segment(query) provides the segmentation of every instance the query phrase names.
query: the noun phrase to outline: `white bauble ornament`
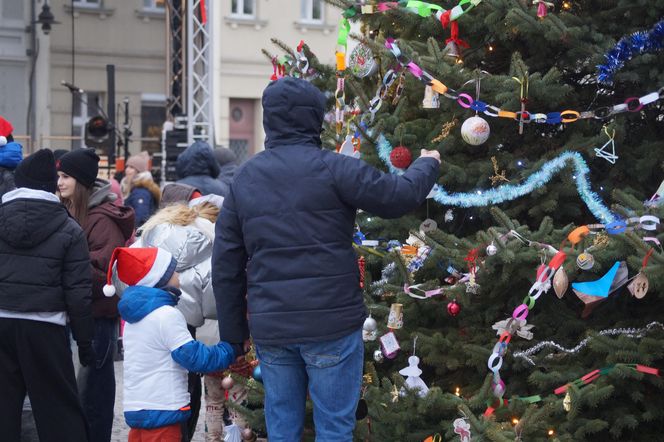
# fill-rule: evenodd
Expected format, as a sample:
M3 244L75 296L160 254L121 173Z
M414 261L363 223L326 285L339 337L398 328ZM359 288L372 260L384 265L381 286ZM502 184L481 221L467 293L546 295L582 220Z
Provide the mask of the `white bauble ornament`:
M375 341L377 337L377 323L375 319L370 316L364 320L362 335L364 342L371 341Z
M494 243L491 243L491 244L487 246L486 251L487 255L490 256L494 256L497 252L498 250Z
M379 363L384 361L384 356L382 350L378 349L374 351L373 356L374 360Z
M471 145L480 145L487 141L490 134L490 127L487 121L478 116L474 116L464 121L461 128L461 134L464 141Z

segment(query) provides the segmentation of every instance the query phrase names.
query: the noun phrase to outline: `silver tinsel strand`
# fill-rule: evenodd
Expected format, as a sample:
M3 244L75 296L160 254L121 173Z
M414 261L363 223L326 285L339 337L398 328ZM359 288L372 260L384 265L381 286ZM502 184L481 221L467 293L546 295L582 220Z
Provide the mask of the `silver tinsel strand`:
M576 346L572 348L568 349L552 341L544 341L524 351L517 352L512 355L516 358L522 358L535 367L536 364L530 357L545 348L554 348L561 352L568 353L576 353L585 347L592 338L593 337L587 337ZM650 323L645 328L623 328L602 330L598 334L602 336L611 336L620 335L632 338L641 338L648 332L649 332L654 328L664 329L664 324L655 321Z

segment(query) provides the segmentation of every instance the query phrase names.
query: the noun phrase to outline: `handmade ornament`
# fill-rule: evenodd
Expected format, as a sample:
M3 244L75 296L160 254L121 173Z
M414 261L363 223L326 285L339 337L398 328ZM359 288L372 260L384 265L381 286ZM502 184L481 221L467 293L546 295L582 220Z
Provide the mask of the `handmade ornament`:
M391 331L384 335L379 338L381 344L381 348L383 355L389 359L396 357L397 353L400 349L400 346L397 339L395 334Z
M384 358L384 355L381 349L378 349L374 351L373 356L374 362L375 360L378 364L379 363L383 362Z
M601 148L594 148L596 156L604 159L608 161L609 163L614 164L618 157L616 154L615 145L615 130L613 130L612 134L609 134L607 127L605 125L604 130L609 139ZM608 150L610 147L610 151Z
M572 289L577 296L585 305L581 317L585 318L589 316L599 303L608 297L608 295L626 283L628 272L625 262L616 262L608 272L601 278L595 281L584 282L580 283L572 283Z
M465 419L461 418L457 418L453 423L454 433L459 435L460 439L460 442L471 442L472 438L471 433L471 428L469 423Z
M425 88L423 102L422 100L422 105L424 109L436 109L440 107L439 94L433 90L432 86L427 85Z
M360 43L352 50L349 58L348 65L352 74L358 78L365 78L373 75L378 72L378 63L370 47L364 43Z
M427 219L421 223L419 229L420 233L424 235L425 235L436 230L438 226L436 222L437 221L435 221L431 219Z
M569 286L569 280L567 274L562 265L554 275L552 283L555 292L558 298L562 299Z
M589 252L585 251L583 253L579 254L576 260L576 263L579 268L583 270L587 270L591 269L594 265L594 257Z
M399 329L403 327L403 305L399 303L392 303L390 309L388 318L387 327L391 329Z
M540 188L551 180L554 175L564 169L569 162L573 169L573 174L578 193L592 214L599 220L606 223L617 221L615 216L596 193L590 190L591 184L588 177L589 169L583 157L577 152L564 152L556 158L543 164L539 170L533 173L518 185L505 184L495 188L465 193L449 193L441 185L434 185L433 199L443 206L472 207L483 207L503 203L531 193ZM393 167L389 159L392 149L390 142L381 134L377 144L378 154L381 159L388 167L391 173L400 174L404 172Z
M224 390L229 390L233 387L234 383L234 381L232 377L231 376L227 376L223 378L221 382L221 385Z
M338 153L355 158L360 158L360 151L356 147L356 143L353 143L354 137L350 135L347 135L338 152Z
M453 213L452 209L448 209L445 214L444 217L444 221L447 223L452 222L454 219L454 211Z
M493 242L487 246L486 251L487 255L490 256L494 256L497 252L498 250L494 243Z
M392 151L389 156L391 162L393 166L399 169L406 169L411 164L412 160L412 155L411 151L407 148L403 146L396 146Z
M475 146L480 145L487 141L490 134L490 128L488 122L479 116L473 116L464 121L461 128L461 135L464 141L469 144Z
M629 283L627 287L631 294L638 299L642 299L646 295L649 288L649 282L647 277L643 272L639 272L633 280Z
M429 389L425 383L420 377L422 370L418 366L420 361L418 357L413 355L408 358L408 367L402 369L398 372L403 376L407 376L400 394L404 397L406 393L405 389L414 390L421 399L429 393Z
M364 256L360 256L358 259L359 282L359 285L362 290L364 288L365 278L365 266L366 264Z
M366 318L364 322L363 327L362 337L364 342L371 341L375 341L377 337L377 323L375 319L370 316Z
M568 390L563 400L563 409L567 412L569 412L571 409L571 396Z
M548 8L553 8L554 4L551 2L546 1L542 0L533 0L533 5L537 5L537 17L541 19L545 18L546 17L548 12Z
M533 325L529 325L525 319L519 319L510 318L497 322L491 327L495 330L497 335L500 336L505 333L509 333L511 335L517 335L527 340L531 340L533 338L533 334L530 330L535 327Z
M455 317L459 314L461 310L461 307L456 301L455 299L447 304L447 311L450 316Z

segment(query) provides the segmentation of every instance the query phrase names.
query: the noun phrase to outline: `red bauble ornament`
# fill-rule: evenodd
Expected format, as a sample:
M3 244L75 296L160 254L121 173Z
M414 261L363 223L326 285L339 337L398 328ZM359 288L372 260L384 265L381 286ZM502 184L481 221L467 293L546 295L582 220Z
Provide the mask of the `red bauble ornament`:
M396 146L390 154L390 160L393 166L397 168L404 169L410 165L412 161L412 156L411 151L407 148L403 146Z
M454 300L447 304L447 308L448 314L454 317L458 315L459 314L461 310L461 306L455 301L457 300Z

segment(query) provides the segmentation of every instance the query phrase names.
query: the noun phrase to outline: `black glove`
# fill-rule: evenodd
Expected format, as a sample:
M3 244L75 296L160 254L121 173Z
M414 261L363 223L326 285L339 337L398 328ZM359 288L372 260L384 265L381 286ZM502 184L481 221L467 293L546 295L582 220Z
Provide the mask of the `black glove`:
M91 342L86 342L82 343L78 343L78 352L80 364L85 367L93 365L96 363L96 355L93 347Z
M244 351L244 347L242 343L238 344L239 343L230 343L230 345L234 352L236 358L243 356L248 352Z

